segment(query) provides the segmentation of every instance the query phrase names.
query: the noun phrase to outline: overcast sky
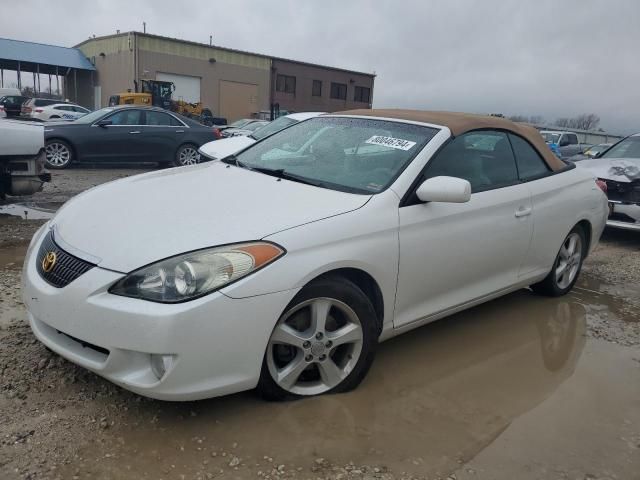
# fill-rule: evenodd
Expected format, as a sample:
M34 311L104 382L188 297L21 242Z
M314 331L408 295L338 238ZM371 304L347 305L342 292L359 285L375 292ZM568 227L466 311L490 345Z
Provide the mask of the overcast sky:
M548 120L585 113L597 113L605 130L624 133L640 131L640 1L636 0L495 0L442 1L288 0L252 1L241 0L211 1L183 0L1 0L0 35L4 37L71 47L92 35L102 36L120 31L142 30L142 21L147 21L147 32L207 43L211 34L216 45L375 73L374 107L397 107L544 116Z

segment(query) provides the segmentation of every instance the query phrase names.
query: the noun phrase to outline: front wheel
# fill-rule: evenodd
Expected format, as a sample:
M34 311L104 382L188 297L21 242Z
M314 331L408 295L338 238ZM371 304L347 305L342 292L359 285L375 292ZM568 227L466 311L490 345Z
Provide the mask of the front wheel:
M573 287L577 280L586 252L586 242L584 230L577 225L568 235L564 241L558 253L552 269L545 279L538 283L531 286L534 292L550 296L562 296L569 292Z
M378 340L378 333L375 311L371 302L357 286L348 280L338 277L328 277L313 282L298 293L277 322L268 343L258 386L259 393L268 400L280 400L289 397L302 397L349 391L354 388L363 380L374 358Z
M177 152L176 151L175 164L177 166L181 166L194 165L199 163L200 157L196 146L191 144L181 145Z
M56 139L46 141L45 149L46 161L48 167L54 169L63 169L68 167L71 163L73 159L73 151L71 147L67 142Z

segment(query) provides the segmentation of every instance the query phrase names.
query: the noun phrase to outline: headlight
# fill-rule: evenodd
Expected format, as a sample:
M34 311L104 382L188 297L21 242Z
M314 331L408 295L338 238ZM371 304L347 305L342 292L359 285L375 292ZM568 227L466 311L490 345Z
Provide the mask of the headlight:
M208 294L252 273L281 257L286 252L281 247L267 242L252 242L205 249L183 254L160 261L132 272L112 286L109 291L113 294L165 303L177 303L193 299Z

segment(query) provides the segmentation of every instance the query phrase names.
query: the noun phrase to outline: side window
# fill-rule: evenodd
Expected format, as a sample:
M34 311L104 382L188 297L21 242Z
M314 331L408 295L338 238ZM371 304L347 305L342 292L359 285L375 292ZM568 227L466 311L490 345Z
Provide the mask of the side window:
M172 115L169 115L170 119L170 124L171 126L175 126L184 127L184 124Z
M67 111L69 109L65 106L57 106L52 108L55 110L63 111Z
M106 118L105 120L111 120L113 125L141 125L141 110L124 109L117 112Z
M424 178L429 178L439 176L450 176L466 179L471 183L472 193L475 193L511 185L518 182L516 164L507 135L503 132L488 130L470 132L455 138L440 151L428 164L425 171Z
M172 117L166 113L155 111L146 111L146 125L153 126L170 126L171 124Z
M526 180L543 175L549 172L549 168L538 152L524 139L514 134L509 134L509 137L515 156L519 174L521 180Z
M569 143L572 145L576 145L579 143L576 134L570 134L569 137Z

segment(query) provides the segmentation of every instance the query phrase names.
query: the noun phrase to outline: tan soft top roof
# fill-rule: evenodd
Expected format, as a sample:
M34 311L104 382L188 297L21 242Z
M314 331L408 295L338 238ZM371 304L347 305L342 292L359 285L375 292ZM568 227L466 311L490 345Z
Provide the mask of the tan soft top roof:
M566 168L566 164L556 157L551 151L540 134L535 128L525 124L517 123L499 117L453 112L392 109L359 109L334 113L341 115L351 115L381 117L391 118L426 123L448 127L453 135L457 136L473 130L484 129L493 129L506 130L519 135L527 140L540 154L551 169L557 171Z

